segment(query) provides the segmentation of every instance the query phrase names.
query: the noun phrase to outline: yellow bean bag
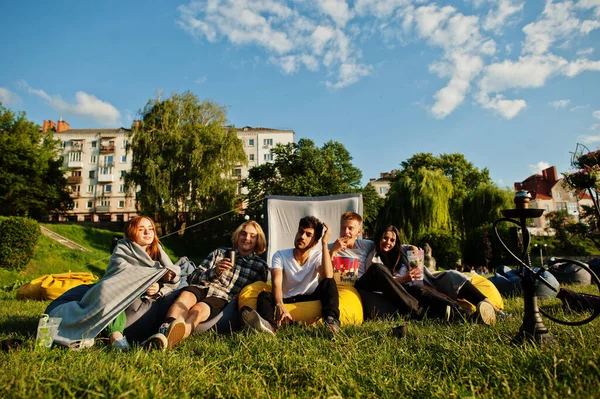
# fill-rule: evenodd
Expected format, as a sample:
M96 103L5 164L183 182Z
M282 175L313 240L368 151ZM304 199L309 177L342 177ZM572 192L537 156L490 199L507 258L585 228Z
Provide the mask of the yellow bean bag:
M363 311L359 293L354 287L346 286L338 286L340 308L340 321L342 326L347 325L360 325L363 321ZM319 300L312 301L285 304L286 309L289 311L294 320L300 321L310 325L321 318L321 304ZM240 293L238 299L238 305L240 309L244 306L248 306L255 309L258 295L263 291L267 291L271 292L271 286L263 282L256 282L245 287Z
M70 272L66 273L45 275L35 279L19 288L16 294L16 299L24 299L53 300L57 298L65 292L74 287L84 284L89 284L98 280L98 277L88 272Z
M499 309L502 310L504 309L503 299L500 293L496 287L491 281L484 277L475 273L466 272L465 274L472 278L471 283L484 295L488 298L491 303ZM461 299L458 301L475 311L475 304L472 304L466 300Z

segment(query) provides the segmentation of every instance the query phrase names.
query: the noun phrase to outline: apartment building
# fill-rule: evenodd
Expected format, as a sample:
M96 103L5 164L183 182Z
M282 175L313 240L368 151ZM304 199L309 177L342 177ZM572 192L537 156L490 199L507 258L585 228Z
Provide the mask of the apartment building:
M393 170L390 172L381 172L379 178L370 178L369 184L373 186L381 198L385 198L388 192L391 185L391 182L395 176L395 171Z
M73 208L64 216L58 216L59 220L80 221L126 221L137 214L135 199L127 196L124 179L125 173L131 170L131 152L126 149L131 130L126 128L106 129L71 129L68 123L62 119L55 123L49 120L43 122L42 131L52 130L56 139L60 140L64 162L63 166L73 201ZM248 168L274 160L270 151L277 143L286 144L294 141L294 131L272 129L260 127L254 128L248 126L241 128L233 128L242 142L248 161L248 165L238 165L232 172L233 177L239 182L248 176ZM242 192L238 183L238 193Z
M131 129L120 128L114 129L71 129L67 121L59 120L56 124L52 121L43 121L42 131L52 130L56 139L60 140L64 162L63 167L73 202L73 208L64 216L60 216L60 220L79 221L126 221L137 214L134 198L127 198L124 179L125 173L131 169L131 155L126 148Z
M514 183L515 190L525 190L535 192L535 197L530 203L530 208L536 208L545 210L544 214L538 219L533 219L533 223L536 228L543 229L549 226L546 217L547 213L556 211L565 210L577 221L582 210L582 205L592 206L593 202L590 196L583 191L579 193L566 189L563 184L563 178L559 178L555 165L543 170L541 174L535 174L528 177L523 181ZM534 229L533 233L537 233Z
M247 177L249 168L255 167L274 160L274 156L270 151L276 144L286 144L294 142L294 130L282 130L260 127L252 127L246 126L241 128L231 128L236 130L238 138L242 141L244 150L246 154L248 161L247 165L238 164L232 172L233 177L240 181ZM241 189L238 183L238 194L246 194Z

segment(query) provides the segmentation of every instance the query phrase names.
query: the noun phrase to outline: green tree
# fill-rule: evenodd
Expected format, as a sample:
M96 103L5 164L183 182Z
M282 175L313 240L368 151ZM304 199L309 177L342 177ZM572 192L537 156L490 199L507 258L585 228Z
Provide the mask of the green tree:
M389 224L394 224L402 230L408 243L428 232L433 232L439 230L446 230L451 228L451 221L449 203L453 193L452 181L439 170L432 170L421 168L410 175L405 174L403 178L394 180L391 185L384 207L379 213L377 224L379 229Z
M40 132L40 126L27 119L24 111L16 114L0 104L0 215L25 216L39 220L46 217L53 211L63 211L72 204L66 188L67 183L61 168L63 161L59 154L59 142L55 140L50 132Z
M375 231L377 218L380 210L383 206L385 202L385 198L380 197L375 188L371 184L367 184L362 190L363 204L363 228L366 237L373 238Z
M505 209L513 208L513 192L507 189L502 189L491 183L482 183L477 187L471 191L469 195L463 199L462 213L464 226L467 232L492 222L502 217L500 210Z
M357 192L361 192L360 181L362 175L361 171L352 165L352 158L349 153L341 143L333 141L326 142L321 148L315 146L314 141L307 139L301 139L296 143L278 144L270 151L273 155L273 162L263 164L250 169L248 178L241 183L248 191L246 198L254 205L249 207L249 212L260 214L262 205L255 201L268 195L308 196L312 197Z
M453 194L450 200L450 215L453 221L452 226L453 231L464 237L465 229L463 218L463 200L482 183L491 183L489 172L487 168L480 170L471 163L465 159L464 155L459 153L443 154L437 157L430 153L417 153L405 161L401 162L401 168L396 174L395 180L402 180L407 176L414 178L415 174L422 168L433 171L438 170L451 181L453 190Z
M236 182L230 177L235 166L247 162L243 147L234 130L226 128L226 112L225 108L209 101L201 101L189 91L182 94L174 94L164 100L159 98L150 100L141 112L141 123L133 129L131 141L132 159L132 170L126 176L126 181L130 190L134 187L138 188L136 195L140 211L144 214L158 217L165 233L174 226L178 218L193 222L214 213L233 209L236 186Z

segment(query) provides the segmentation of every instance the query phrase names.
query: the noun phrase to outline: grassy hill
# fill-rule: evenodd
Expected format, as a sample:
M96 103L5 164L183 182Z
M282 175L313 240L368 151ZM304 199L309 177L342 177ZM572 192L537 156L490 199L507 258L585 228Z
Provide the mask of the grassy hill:
M46 274L69 272L90 272L100 277L104 274L110 257L111 242L114 235L122 235L113 231L74 224L41 224L45 227L89 249L90 252L69 248L43 235L38 242L32 259L24 270L19 272L0 269L0 286L4 287L13 285L39 277ZM177 256L165 246L165 250L172 260L177 260Z

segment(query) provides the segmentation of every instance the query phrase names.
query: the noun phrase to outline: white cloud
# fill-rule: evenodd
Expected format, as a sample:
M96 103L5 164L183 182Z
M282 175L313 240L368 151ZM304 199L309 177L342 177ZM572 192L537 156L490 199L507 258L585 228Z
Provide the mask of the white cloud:
M589 105L578 105L573 107L568 111L574 112L572 111L580 111L578 110L589 108Z
M206 76L202 76L195 79L194 83L198 84L202 84L206 82L207 81L207 77Z
M587 49L583 49L577 50L576 55L579 56L587 56L593 54L594 50L593 48L585 48Z
M370 75L372 68L371 66L363 65L352 63L342 63L339 68L339 77L337 82L326 81L326 86L335 89L339 89L350 85L355 83L362 77Z
M600 71L600 61L591 61L584 59L579 59L569 63L566 67L564 72L566 76L571 77L578 75L580 73L587 71Z
M550 167L551 166L549 163L542 161L541 161L534 165L529 165L530 172L534 174L541 174L543 170L544 170Z
M570 100L566 99L568 100L561 100L553 101L549 104L556 109L563 109L567 107L570 103Z
M589 128L590 131L595 131L600 130L600 124L592 124Z
M522 11L524 5L524 1L516 0L498 0L498 9L490 9L482 25L483 29L487 30L496 31L498 34L506 24L507 20L509 20L511 16Z
M592 114L594 118L599 119L600 119L600 110L594 110Z
M107 102L100 100L95 96L82 91L75 92L75 103L69 103L62 99L60 95L51 96L41 89L34 89L25 82L20 80L19 86L27 90L28 94L33 94L41 98L54 109L60 112L85 117L91 117L99 123L105 125L118 125L122 122L120 112L114 106Z
M17 94L12 92L8 89L3 87L0 87L0 102L2 102L4 106L11 105L16 105L20 104L22 100Z
M520 57L518 61L514 62L510 60L506 60L502 62L489 65L484 69L484 75L479 84L479 86L484 93L501 92L513 88L535 88L542 87L550 76L556 73L563 67L567 65L567 61L560 57L552 55L532 56Z
M493 98L489 98L487 95L480 93L477 98L478 103L484 108L492 110L503 118L509 120L517 116L521 111L527 107L526 101L522 99L512 100L505 100L502 95L498 94Z
M578 31L581 25L580 20L573 15L573 3L569 1L561 3L554 3L550 0L547 0L541 17L537 21L526 25L522 30L526 35L525 42L523 48L523 53L528 54L543 54L549 51L552 44L558 40L569 38Z
M600 142L600 135L593 135L591 136L581 136L581 139L585 144L597 142Z
M343 27L352 18L348 5L345 0L316 0L319 8L322 12L329 16L338 26Z

